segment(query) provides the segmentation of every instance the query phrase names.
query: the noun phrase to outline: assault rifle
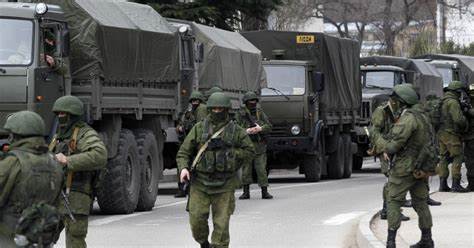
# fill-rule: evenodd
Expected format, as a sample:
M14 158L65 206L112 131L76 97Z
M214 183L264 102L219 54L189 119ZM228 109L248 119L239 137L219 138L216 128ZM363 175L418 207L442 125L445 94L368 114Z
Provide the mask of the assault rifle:
M62 195L64 205L68 215L71 219L74 224L76 221L76 219L75 219L71 209L70 207L70 203L66 194L62 189L61 192L61 197Z
M460 98L460 100L459 98L461 108L464 113L468 112L472 107L472 106L469 95L464 91L461 91Z

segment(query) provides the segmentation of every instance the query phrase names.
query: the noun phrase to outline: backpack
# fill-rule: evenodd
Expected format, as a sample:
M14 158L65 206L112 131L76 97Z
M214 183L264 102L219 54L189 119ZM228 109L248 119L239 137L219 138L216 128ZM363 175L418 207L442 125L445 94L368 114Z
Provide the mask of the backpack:
M414 115L418 123L425 127L428 131L426 133L428 141L424 144L421 150L419 151L418 156L415 161L415 169L413 173L414 177L418 179L425 178L432 176L436 174L436 167L440 160L438 154L438 148L436 144L436 137L434 129L431 121L427 114L421 112L415 111L411 111Z
M432 127L436 133L439 129L441 125L442 119L442 108L443 100L441 99L432 99L434 100L430 100L425 103L425 108L427 116L428 116L431 123Z
M29 207L24 209L17 223L15 230L15 242L22 247L46 247L54 242L59 237L61 229L60 226L60 214L57 208L43 202L36 203Z

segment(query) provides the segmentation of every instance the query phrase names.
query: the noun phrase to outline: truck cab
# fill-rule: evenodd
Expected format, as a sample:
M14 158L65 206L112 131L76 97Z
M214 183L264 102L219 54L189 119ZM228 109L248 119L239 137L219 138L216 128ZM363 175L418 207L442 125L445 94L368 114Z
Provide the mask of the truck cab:
M0 39L0 103L1 107L0 126L4 124L9 113L27 109L39 113L45 120L47 127L52 127L54 117L51 111L54 101L59 97L67 93L65 81L68 75L61 69L67 61L68 47L68 29L61 10L57 6L41 4L21 3L2 3L0 10L0 25L2 32ZM3 138L6 133L0 133Z
M459 66L457 61L453 60L427 60L428 63L434 66L441 75L443 80L443 87L448 87L449 83L455 80L460 80L460 71Z

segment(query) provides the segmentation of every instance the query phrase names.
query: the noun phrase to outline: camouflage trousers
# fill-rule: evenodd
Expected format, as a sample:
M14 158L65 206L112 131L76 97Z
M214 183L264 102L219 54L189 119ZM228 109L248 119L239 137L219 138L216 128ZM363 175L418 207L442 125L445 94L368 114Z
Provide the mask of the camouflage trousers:
M438 167L438 175L443 178L449 177L449 170L448 166L452 161L451 173L453 179L461 179L461 168L463 160L462 145L460 137L451 134L446 132L440 132L439 138L439 142L440 160Z
M427 201L429 194L428 185L428 181L425 179L422 180L416 179L411 175L403 177L390 176L389 177L388 188L388 227L391 229L399 229L401 222L401 208L405 201L407 192L410 192L413 207L418 215L418 226L421 228L432 228L432 218Z
M469 141L465 141L464 151L465 157L465 164L467 171L467 177L470 178L474 178L474 140L467 140Z
M64 223L66 231L66 248L86 248L87 246L85 239L88 231L88 215L79 215L75 214L74 217L77 221L73 223L69 216L65 216Z
M189 214L191 230L194 238L200 244L208 240L209 232L208 220L209 218L210 210L212 210L213 225L214 229L212 233L211 240L212 247L219 248L225 248L229 246L230 239L229 228L230 217L233 213L235 208L235 201L234 190L227 192L212 194L208 194L200 190L195 187L191 187L189 197Z
M242 184L244 185L248 185L252 183L253 182L252 171L255 167L257 178L258 185L261 187L266 187L268 186L267 163L267 158L266 153L262 153L264 154L256 154L254 159L249 163L243 165L242 170Z

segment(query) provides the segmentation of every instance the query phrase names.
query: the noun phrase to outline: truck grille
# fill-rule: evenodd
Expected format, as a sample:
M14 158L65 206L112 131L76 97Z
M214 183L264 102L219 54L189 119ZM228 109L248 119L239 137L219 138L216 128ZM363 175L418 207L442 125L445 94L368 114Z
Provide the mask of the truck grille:
M272 131L271 129L270 135L273 136L286 136L290 135L290 127L286 124L273 124Z
M369 101L363 101L361 105L360 116L361 119L370 119L371 117L371 102Z

